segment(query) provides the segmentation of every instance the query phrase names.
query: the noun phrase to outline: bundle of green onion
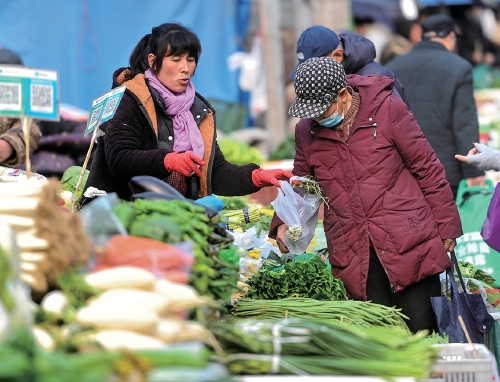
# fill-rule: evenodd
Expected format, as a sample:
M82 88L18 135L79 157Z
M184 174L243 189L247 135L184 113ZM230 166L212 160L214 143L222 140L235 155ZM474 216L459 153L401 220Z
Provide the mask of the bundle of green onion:
M343 301L321 301L310 298L294 298L296 297L276 300L257 300L249 298L243 298L235 302L231 311L232 315L242 318L267 319L277 319L286 317L295 317L310 320L318 320L322 322L328 322L333 321L342 322L349 325L360 326L398 327L406 331L410 332L404 320L408 318L398 309L366 301L349 300Z
M360 327L334 322L321 322L297 319L284 319L280 320L235 320L229 323L219 324L211 329L228 354L220 360L225 363L232 374L270 374L323 375L359 375L379 377L392 380L398 377L426 378L433 363L437 357L437 349L424 339L428 331L421 331L414 335L398 327L387 328L377 327Z
M247 224L260 221L261 217L259 207L254 205L242 210L225 210L221 211L225 218L226 222L226 229L234 230L240 228L244 228Z

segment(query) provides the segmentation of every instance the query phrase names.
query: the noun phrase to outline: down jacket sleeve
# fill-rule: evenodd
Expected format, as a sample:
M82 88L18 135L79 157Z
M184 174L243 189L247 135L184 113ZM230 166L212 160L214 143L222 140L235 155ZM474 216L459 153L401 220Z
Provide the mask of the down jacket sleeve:
M103 130L105 132L104 141L106 156L106 160L111 173L117 178L129 179L134 176L141 175L148 175L163 179L169 174L165 168L163 162L168 150L166 149L159 149L147 150L141 149L141 141L144 136L149 136L149 134L144 134L144 129L152 129L147 122L144 115L137 114L137 104L133 96L125 93L113 119L106 123ZM140 122L137 118L144 118Z
M419 185L436 221L439 234L442 239L457 238L462 235L461 222L451 189L446 179L444 168L420 128L415 118L403 105L401 100L395 97L390 97L389 111L392 129L391 128L392 138L397 149L410 172L413 174Z
M214 161L212 169L212 175L211 179L212 185L212 192L217 195L226 196L238 196L247 195L261 190L252 183L252 171L259 168L259 166L252 163L242 166L231 163L226 160L217 143L215 145L215 150Z
M8 118L4 117L0 119L0 138L8 142L13 148L13 156L1 164L8 167L18 167L25 163L26 159L26 145L21 120L17 118ZM33 120L30 126L30 152L32 152L38 148L38 144L41 137L41 133L37 121Z

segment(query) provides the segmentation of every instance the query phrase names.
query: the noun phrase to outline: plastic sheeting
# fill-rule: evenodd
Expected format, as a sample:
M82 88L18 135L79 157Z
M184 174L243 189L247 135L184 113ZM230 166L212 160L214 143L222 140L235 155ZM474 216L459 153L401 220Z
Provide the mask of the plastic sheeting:
M63 0L40 1L24 0L0 0L0 46L14 50L19 53L26 65L37 68L57 70L59 74L60 101L88 110L93 100L111 88L113 70L128 65L129 55L138 41L154 27L164 22L179 22L193 29L200 39L203 51L193 80L196 90L206 98L215 98L230 102L238 101L241 94L238 87L238 73L229 70L226 59L233 53L243 49L242 42L246 36L246 28L241 27L248 24L248 17L250 0L152 0L146 1L130 0L112 1L90 0L71 1Z

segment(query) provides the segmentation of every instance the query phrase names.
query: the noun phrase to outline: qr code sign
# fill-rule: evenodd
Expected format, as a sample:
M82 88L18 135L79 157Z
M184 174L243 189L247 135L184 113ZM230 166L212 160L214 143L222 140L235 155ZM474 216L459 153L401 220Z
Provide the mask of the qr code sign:
M102 117L102 119L104 119L110 116L114 113L119 97L113 97L115 98L111 98L106 102Z
M103 107L102 105L101 105L92 112L88 126L91 128L98 123L100 114Z
M22 106L21 94L21 84L9 83L0 83L0 109L7 110L20 111Z
M53 102L53 87L45 85L39 85L31 84L31 95L30 106L32 111L43 112L52 112L54 107Z

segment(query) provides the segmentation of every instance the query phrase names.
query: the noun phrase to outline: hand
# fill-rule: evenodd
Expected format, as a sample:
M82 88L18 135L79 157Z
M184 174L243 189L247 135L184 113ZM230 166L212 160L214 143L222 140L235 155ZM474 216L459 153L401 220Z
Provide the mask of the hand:
M10 158L13 153L13 148L8 141L4 140L5 139L0 139L0 163L2 163L6 161Z
M485 176L480 176L478 177L470 178L466 178L466 182L468 187L477 186L484 186L485 184Z
M443 240L444 249L448 252L449 252L453 251L456 245L456 240L454 239L443 239L442 242Z
M483 144L474 143L475 147L469 151L467 156L459 155L455 155L455 158L463 162L475 165L477 167L482 170L491 170L500 171L500 151L487 146Z
M289 252L289 250L285 244L285 233L288 229L289 227L285 224L283 224L278 227L277 233L276 242L281 253L284 254Z
M198 166L202 166L206 164L201 158L191 152L185 152L181 153L173 152L169 153L165 156L164 163L165 168L170 172L176 171L182 174L187 177L191 177L193 173L200 177L201 177L201 172Z
M252 181L254 185L260 188L274 186L280 187L279 180L288 180L295 175L293 173L284 171L279 169L273 170L265 170L260 168L252 171Z

